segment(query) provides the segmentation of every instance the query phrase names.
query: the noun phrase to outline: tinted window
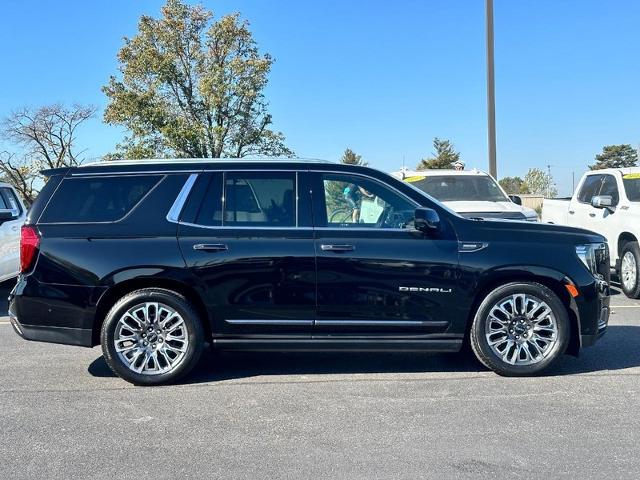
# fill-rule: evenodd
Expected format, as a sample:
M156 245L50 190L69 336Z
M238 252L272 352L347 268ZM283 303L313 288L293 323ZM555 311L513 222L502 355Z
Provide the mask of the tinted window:
M161 176L123 176L119 177L100 177L64 179L46 208L41 218L40 222L107 222L120 220L134 208L138 203L160 180Z
M329 227L346 228L358 227L373 228L403 228L414 218L415 205L391 189L373 180L361 176L327 174L323 175L324 203L326 219L324 224ZM324 223L319 220L320 226Z
M2 188L4 189L0 189L0 192L4 194L0 195L0 209L8 209L10 208L5 200L5 198L4 191L9 189Z
M600 191L597 195L606 195L612 197L612 206L618 205L619 201L619 194L616 179L611 175L605 175L602 184Z
M21 214L22 213L22 209L17 199L13 190L9 188L3 188L2 193L3 201L6 206L1 208L6 208L16 210Z
M640 176L637 174L628 174L623 177L623 182L626 193L629 200L633 202L637 202L640 201Z
M578 201L585 203L590 203L593 196L598 195L603 179L603 175L589 175L585 179L578 196Z
M509 201L493 179L491 177L480 175L475 176L471 175L451 175L447 176L439 176L417 177L407 179L408 182L440 201L483 201L504 202Z
M240 173L226 173L224 183L224 213L222 217L224 226L252 226L289 227L296 226L296 190L295 173L281 172L244 172ZM220 212L214 212L214 219L218 216Z

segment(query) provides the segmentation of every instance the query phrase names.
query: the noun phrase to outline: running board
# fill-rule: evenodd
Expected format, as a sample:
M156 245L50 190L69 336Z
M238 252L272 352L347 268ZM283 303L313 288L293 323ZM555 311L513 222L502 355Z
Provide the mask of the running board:
M338 338L271 339L265 339L213 338L213 347L218 350L267 351L393 351L453 352L457 352L462 348L463 339L380 339L367 339L357 338L351 339L342 337Z

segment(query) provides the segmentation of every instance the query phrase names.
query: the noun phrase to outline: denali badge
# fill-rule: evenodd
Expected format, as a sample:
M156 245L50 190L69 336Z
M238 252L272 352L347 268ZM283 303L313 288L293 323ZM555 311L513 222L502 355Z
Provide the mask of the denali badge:
M424 292L447 293L452 293L452 289L450 288L425 287L410 287L400 286L398 291L405 292Z

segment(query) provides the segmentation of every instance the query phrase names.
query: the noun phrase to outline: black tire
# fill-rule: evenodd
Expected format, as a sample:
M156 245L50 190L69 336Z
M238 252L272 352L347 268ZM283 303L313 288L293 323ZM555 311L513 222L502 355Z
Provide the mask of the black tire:
M620 256L621 261L620 265L620 269L618 273L622 290L627 297L634 299L640 298L640 247L637 241L627 242L623 247ZM629 253L633 258L635 262L635 284L626 286L623 276L624 274L622 270L625 257Z
M569 317L565 306L555 293L545 286L537 283L529 282L517 282L503 285L490 292L480 305L475 315L470 332L470 343L473 351L478 360L487 367L502 376L529 376L538 374L556 361L566 350L571 333ZM493 307L503 299L516 294L531 295L545 302L553 313L556 323L556 341L537 363L525 364L511 364L504 360L492 349L486 336L487 320Z
M125 380L138 386L167 384L172 383L183 377L191 371L201 358L204 344L204 333L201 321L196 311L183 296L170 290L155 288L146 288L129 293L120 299L111 309L106 317L101 330L101 342L104 358L113 372ZM184 353L179 362L168 371L163 373L149 374L137 373L130 369L118 355L114 341L119 321L128 310L144 302L159 302L169 307L179 314L183 321L186 332L183 334L188 341Z

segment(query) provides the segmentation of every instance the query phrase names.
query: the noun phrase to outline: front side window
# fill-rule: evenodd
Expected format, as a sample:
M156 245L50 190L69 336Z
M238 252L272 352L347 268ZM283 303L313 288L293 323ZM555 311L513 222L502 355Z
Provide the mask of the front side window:
M619 202L619 195L617 183L615 177L611 175L605 175L598 195L607 196L612 196L612 206L617 206Z
M246 172L238 173L230 172L225 175L223 201L223 226L230 226L296 227L296 189L295 172Z
M602 183L603 179L603 175L597 174L599 175L591 175L587 176L583 183L578 196L578 201L582 203L591 203L592 198L597 195L600 190Z
M368 178L355 175L326 174L321 177L324 196L324 215L320 215L319 226L338 228L405 228L413 219L416 205L398 193L378 182Z
M64 179L54 194L43 213L40 221L46 223L81 223L112 222L120 220L132 210L153 187L159 182L162 177L158 175L127 175L106 177L102 176L86 178L70 178Z

